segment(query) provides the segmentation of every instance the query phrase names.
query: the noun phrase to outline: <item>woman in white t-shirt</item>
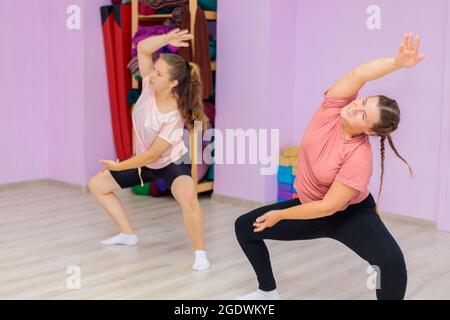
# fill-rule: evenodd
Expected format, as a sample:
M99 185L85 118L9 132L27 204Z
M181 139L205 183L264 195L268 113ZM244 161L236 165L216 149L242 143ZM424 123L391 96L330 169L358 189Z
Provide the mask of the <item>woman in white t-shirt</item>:
M202 127L206 128L207 118L203 112L202 93L202 85L197 66L186 61L178 55L168 54L161 54L154 64L152 60L152 54L168 44L179 47L188 47L188 41L194 38L185 30L176 29L166 34L148 38L138 43L138 60L142 79L142 92L132 113L133 129L136 146L136 155L125 161L119 162L108 160L99 160L106 166L102 171L89 179L88 187L95 198L105 209L118 227L121 234L101 242L106 245L136 245L138 241L123 206L114 191L130 187L159 179L163 179L182 208L185 223L195 250L194 270L204 270L210 267L206 256L204 244L204 230L203 213L198 200L195 184L191 176L191 168L188 151L183 141L183 127L193 129L195 121L202 121Z

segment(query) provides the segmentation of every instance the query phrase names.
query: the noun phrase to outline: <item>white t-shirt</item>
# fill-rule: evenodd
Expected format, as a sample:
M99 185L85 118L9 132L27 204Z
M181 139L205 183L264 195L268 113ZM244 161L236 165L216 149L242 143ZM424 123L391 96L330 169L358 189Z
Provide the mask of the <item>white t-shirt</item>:
M132 114L133 130L135 135L136 155L146 152L150 148L154 141L158 136L163 139L169 142L172 146L155 161L145 166L152 169L160 169L181 158L188 150L183 141L183 136L184 122L178 110L164 114L160 112L157 106L154 91L148 86L149 80L149 76L145 76L142 82L142 92L136 103Z

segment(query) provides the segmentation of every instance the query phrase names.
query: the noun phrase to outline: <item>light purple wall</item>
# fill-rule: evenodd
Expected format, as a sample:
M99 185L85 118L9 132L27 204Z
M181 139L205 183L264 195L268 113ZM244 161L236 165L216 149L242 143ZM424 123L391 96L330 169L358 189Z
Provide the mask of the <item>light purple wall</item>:
M50 137L50 178L81 185L85 185L89 176L95 174L101 167L97 161L102 158L114 159L115 155L112 134L105 65L105 59L99 6L111 3L106 0L97 1L79 0L78 2L69 0L52 0L52 25L50 37L51 48L50 81L50 121L51 126ZM81 30L69 30L66 26L66 8L72 4L80 5L81 11Z
M76 184L82 184L85 169L84 162L84 117L85 107L84 100L85 96L84 89L85 72L84 67L84 45L85 23L83 13L81 17L81 30L69 30L66 26L67 15L66 8L72 4L77 5L83 8L83 1L61 0L51 0L51 24L49 36L50 44L49 87L50 91L49 98L49 156L50 178Z
M366 8L373 2L358 0L344 0L337 2L305 0L286 0L282 2L271 0L219 0L217 78L217 127L223 131L227 128L280 129L280 147L297 144L312 113L321 101L323 91L344 73L358 64L375 58L393 56L404 32L417 32L423 36L423 50L429 57L415 69L401 71L369 84L361 91L361 95L383 93L398 100L402 109L402 123L393 137L399 151L408 159L415 170L416 176L412 179L408 177L406 168L387 147L386 171L382 199L382 210L437 221L439 229L450 230L450 170L450 127L448 122L450 95L450 65L443 62L450 59L450 29L448 0L436 0L425 5L419 0L377 1L382 10L382 31L369 31L366 27ZM0 183L49 178L84 185L88 177L99 170L98 158L114 159L115 155L112 136L99 8L110 1L66 0L27 1L2 1L0 5L0 39L4 50L0 50L0 140L3 152L1 163ZM269 202L275 200L276 176L260 176L260 165L216 165L215 193L251 200ZM82 9L82 31L71 31L66 28L66 9L69 4L79 4ZM378 141L373 140L375 170L370 190L377 196L379 170ZM12 12L20 12L21 19L17 20Z
M283 1L282 7L278 2L270 0L253 0L249 1L228 0L218 2L217 66L216 127L225 134L225 129L280 129L280 145L285 146L290 144L291 127L290 114L292 112L294 75L291 71L295 50L296 0ZM276 175L264 176L260 174L260 165L232 165L218 164L215 171L215 194L230 196L255 201L273 201L276 197Z
M444 64L443 90L442 99L441 129L440 152L440 161L439 172L440 179L438 187L437 221L438 229L450 231L450 225L450 160L450 127L449 123L450 115L450 36L450 4L447 0L446 17L446 31L444 40L446 45L445 49Z
M257 127L266 128L268 124L261 110L265 110L267 103L267 97L262 93L268 91L268 58L270 31L270 0L253 0L247 1L227 0L218 2L217 50L216 115L216 128L220 130L225 134L225 129L238 128L247 129ZM252 200L257 200L263 198L265 193L265 177L259 175L259 165L235 165L218 164L215 171L215 193Z
M296 32L297 18L296 9L298 0L284 0L282 1L271 1L270 22L269 66L268 75L269 79L268 98L264 115L268 124L267 128L271 128L279 129L280 133L280 148L285 147L292 146L292 129L297 124L290 119L294 105L295 91L295 74L293 70L295 66L297 57L296 47L297 41ZM275 201L277 197L277 175L266 176L266 188L263 202Z
M43 1L25 0L27 1L2 1L0 5L0 39L3 47L9 50L0 50L0 105L1 109L0 126L0 138L3 154L0 165L9 170L0 170L0 184L46 178L82 185L86 184L88 178L100 169L98 158L115 159L115 153L112 136L101 24L99 9L101 5L110 4L108 0L88 1L51 0ZM78 5L81 9L81 30L69 30L66 26L67 15L66 10L69 5ZM20 14L21 19L16 18Z
M49 3L30 0L22 1L0 1L0 8L0 142L1 150L0 167L0 184L46 178L49 174L48 157L48 59L48 21Z
M298 58L296 69L296 89L294 119L300 123L294 129L294 143L298 141L311 114L321 101L323 92L340 76L358 64L377 58L394 56L405 32L419 33L423 38L422 49L429 57L414 69L401 71L366 85L359 95L385 94L397 100L402 110L402 119L399 129L392 135L398 150L410 163L415 171L415 178L409 178L406 167L387 146L381 208L386 211L436 221L439 175L440 145L443 84L444 56L447 1L437 0L425 5L421 0L383 1L376 2L381 8L382 30L371 31L366 28L366 9L373 1L349 0L336 2L324 1L302 0L298 6L297 52ZM376 198L378 193L379 181L379 139L372 140L374 155L374 172L371 185L371 191Z
M449 199L450 172L446 170L450 162L450 132L447 107L450 100L448 85L450 76L449 67L444 62L449 59L449 42L448 0L438 0L425 4L421 0L379 1L375 4L381 7L382 30L371 31L366 28L367 7L375 3L370 1L350 0L335 2L311 0L296 1L293 15L291 2L239 2L240 10L235 10L237 1L219 1L218 42L217 125L221 129L242 127L281 128L281 146L298 144L304 129L314 111L321 102L323 92L345 73L357 65L377 58L394 56L405 32L421 33L423 50L429 57L415 69L403 70L372 83L368 83L359 95L384 94L396 99L402 109L402 121L399 129L392 135L399 152L408 159L415 171L415 177L411 179L404 164L387 147L383 190L381 205L383 210L409 216L436 221L439 229L450 230ZM254 166L220 166L216 167L215 193L266 202L275 200L275 177L262 177ZM374 169L371 191L376 198L379 184L379 139L373 139ZM294 34L289 31L290 21L296 21Z
M116 159L116 154L113 137L109 98L102 30L101 28L100 9L101 6L110 4L111 0L85 0L83 17L85 17L84 26L85 30L84 43L84 62L85 74L84 87L85 97L84 104L85 108L84 119L84 143L85 153L84 162L85 169L82 183L86 184L89 177L95 174L102 168L98 161L100 159Z

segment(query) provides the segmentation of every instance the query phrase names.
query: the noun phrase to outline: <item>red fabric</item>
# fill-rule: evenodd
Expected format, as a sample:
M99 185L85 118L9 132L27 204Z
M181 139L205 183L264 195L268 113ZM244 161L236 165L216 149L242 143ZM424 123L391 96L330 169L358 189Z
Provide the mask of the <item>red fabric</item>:
M120 161L126 160L132 156L132 126L130 112L131 107L128 103L128 92L131 88L131 75L127 69L127 65L131 58L131 7L130 3L125 5L114 5L114 44L117 87L117 109L120 132L118 133L122 138L122 143L118 151L120 150L117 155Z
M119 121L120 116L118 110L118 99L117 94L118 92L117 87L118 87L116 75L115 56L115 47L113 6L101 6L102 24L102 28L104 41L105 55L107 74L109 96L111 113L113 134L114 142L118 159L124 158L122 138L121 132L120 119Z
M204 104L204 111L210 122L213 128L215 127L215 115L216 111L215 106L213 103L205 101Z
M179 55L188 61L192 61L198 65L200 69L200 74L203 85L203 99L207 99L213 94L213 85L211 65L211 60L209 52L209 43L207 22L204 11L199 6L196 13L194 39L195 56L192 60L192 46L188 47L179 47ZM183 6L182 11L180 29L190 29L190 14L188 6Z
M139 14L144 15L149 15L156 14L157 10L148 6L141 2L140 1L139 8Z

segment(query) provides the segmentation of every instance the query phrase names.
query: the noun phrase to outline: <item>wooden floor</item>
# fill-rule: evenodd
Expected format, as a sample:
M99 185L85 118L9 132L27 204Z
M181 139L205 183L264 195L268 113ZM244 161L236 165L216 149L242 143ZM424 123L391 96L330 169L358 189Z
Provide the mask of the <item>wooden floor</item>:
M91 195L67 186L48 184L11 187L0 191L0 299L231 299L254 290L257 284L250 265L240 249L234 235L234 219L250 209L212 201L209 196L200 198L206 214L206 229L207 251L213 268L202 272L191 271L193 254L177 203L171 197L155 198L134 195L129 189L118 193L130 215L140 240L139 247L101 246L100 241L117 233L107 216ZM284 242L268 241L279 291L283 299L375 299L375 292L366 288L367 264L340 243L329 239L306 241ZM390 219L384 221L402 248L407 261L409 282L406 299L450 299L450 234L437 231L432 227ZM81 271L81 289L69 290L65 284L69 276L66 272L70 265L79 266Z

